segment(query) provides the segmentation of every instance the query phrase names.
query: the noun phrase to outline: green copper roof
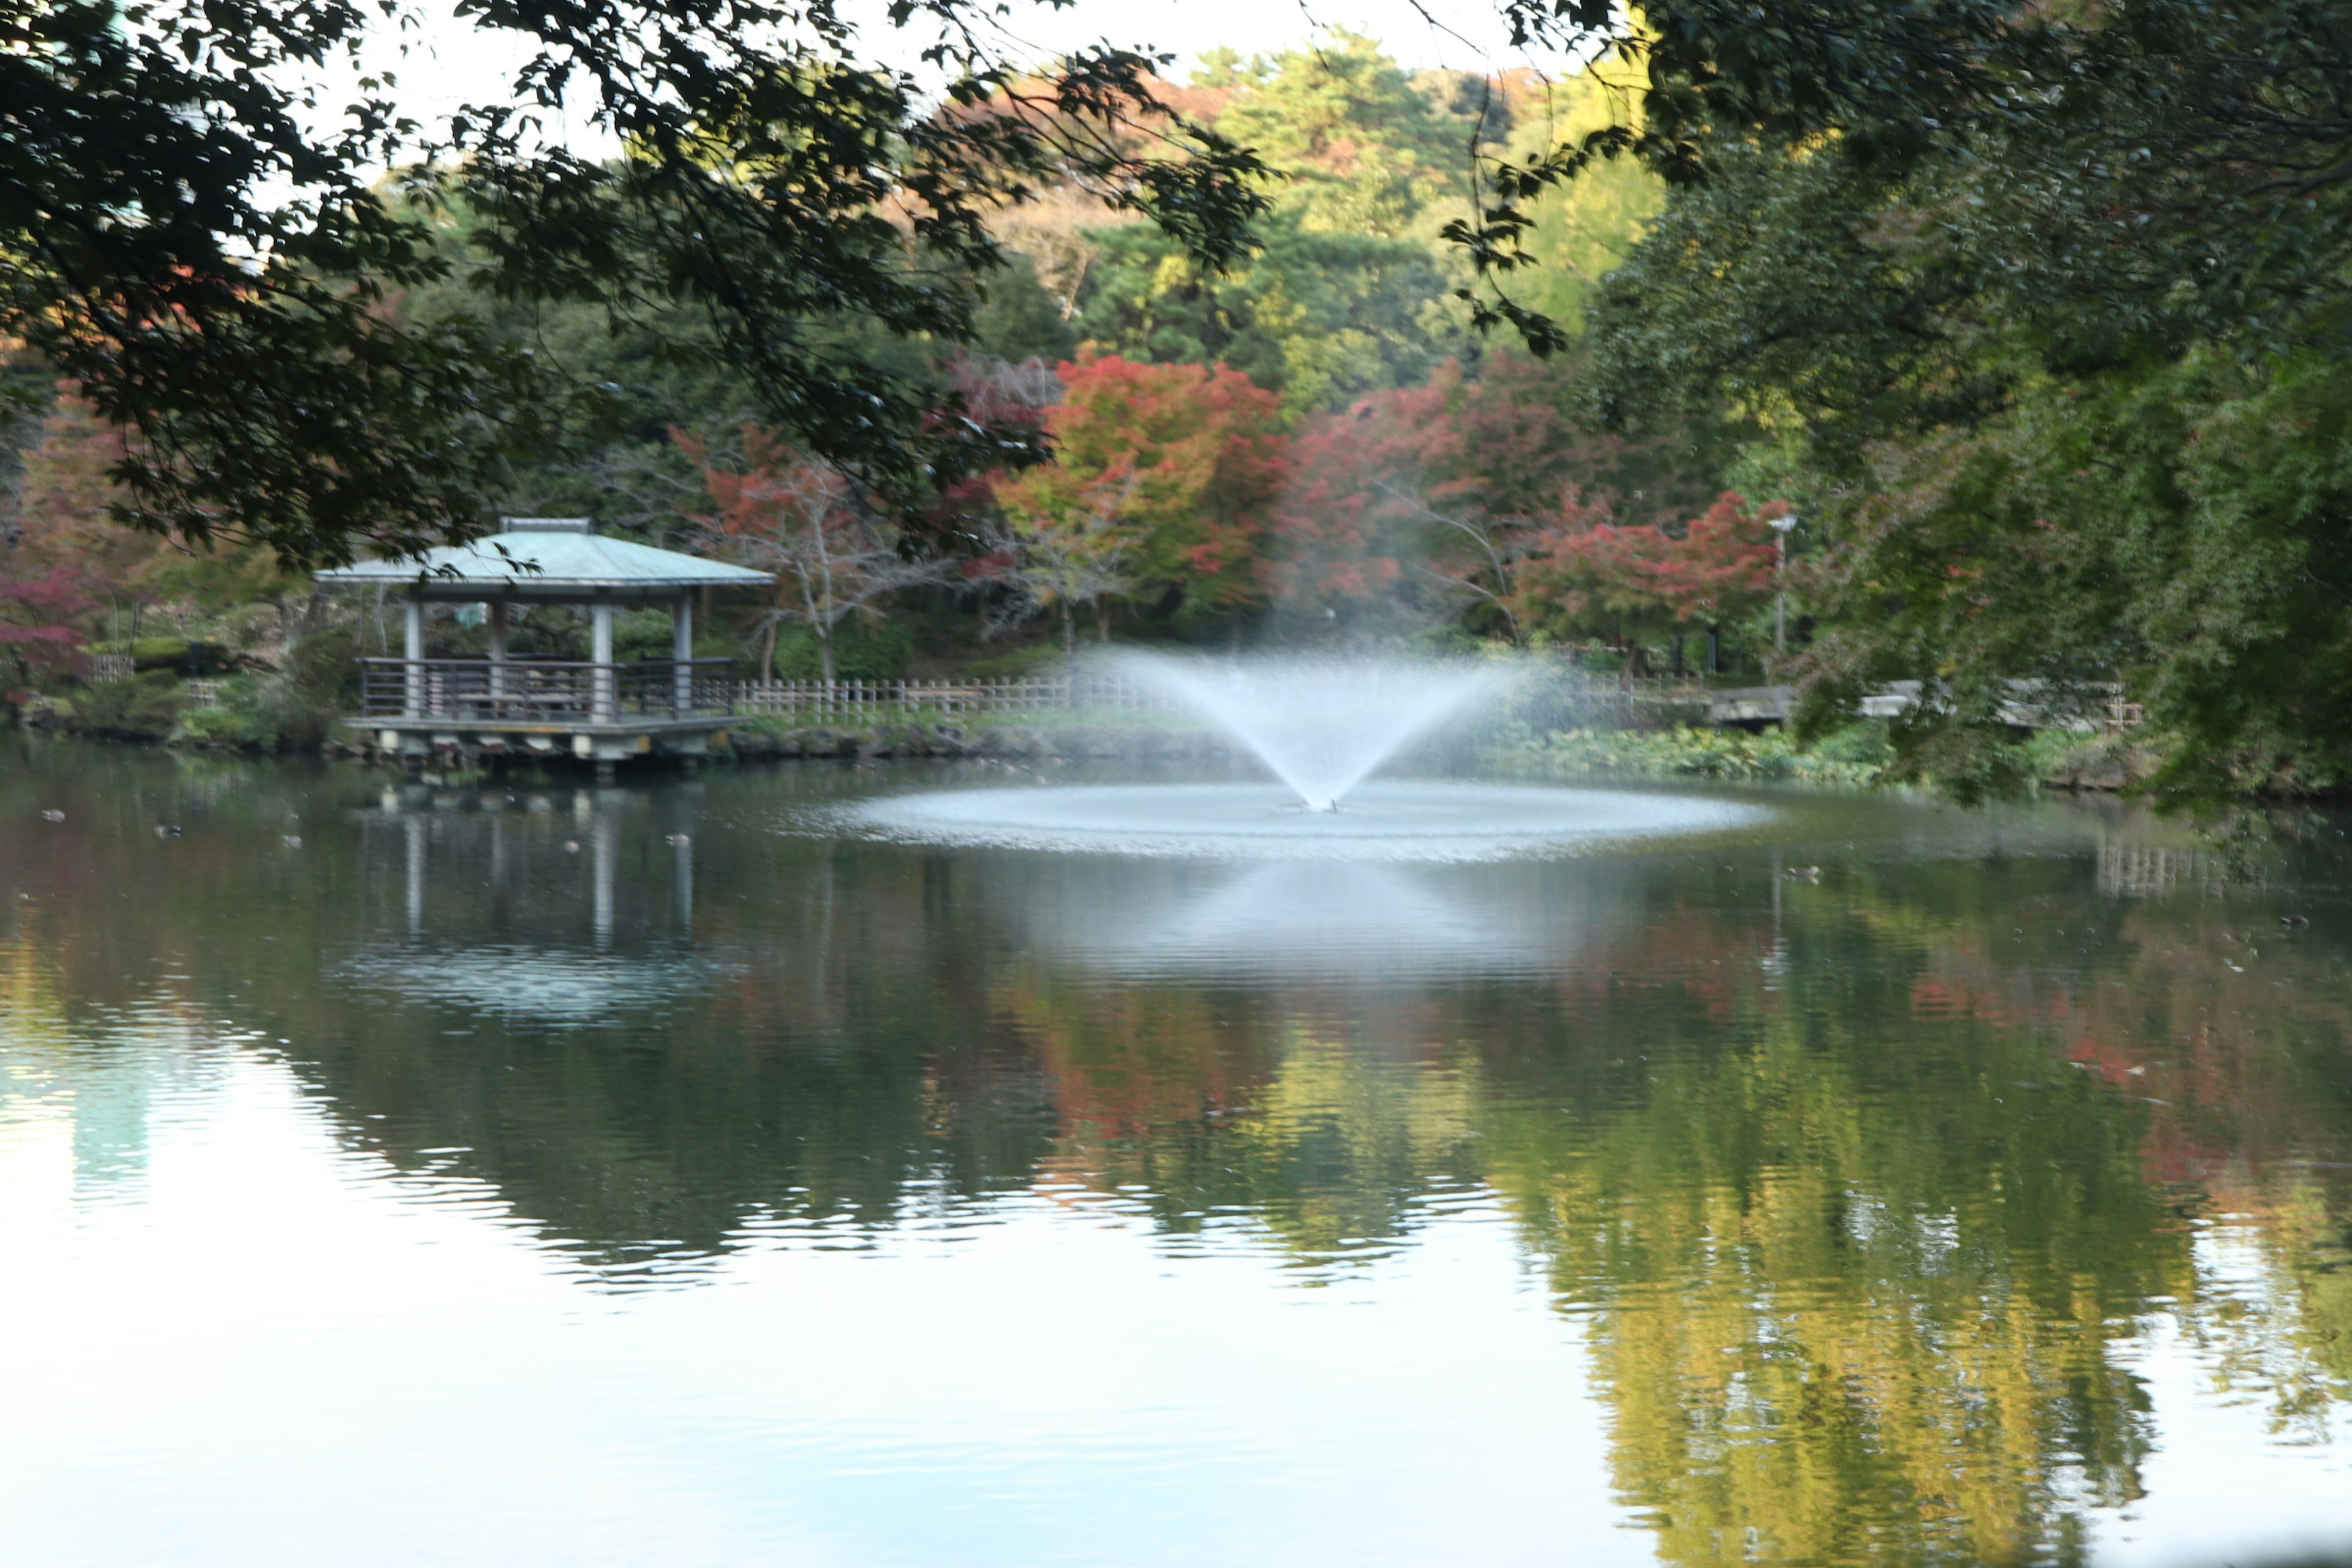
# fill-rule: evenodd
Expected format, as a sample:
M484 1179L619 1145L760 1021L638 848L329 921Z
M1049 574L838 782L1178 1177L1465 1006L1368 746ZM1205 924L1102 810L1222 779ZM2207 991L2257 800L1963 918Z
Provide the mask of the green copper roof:
M701 587L756 587L772 583L771 574L589 532L584 520L509 520L508 530L464 546L437 546L419 560L368 561L314 574L320 584L418 586L424 597L444 599L593 597L598 595L649 595Z

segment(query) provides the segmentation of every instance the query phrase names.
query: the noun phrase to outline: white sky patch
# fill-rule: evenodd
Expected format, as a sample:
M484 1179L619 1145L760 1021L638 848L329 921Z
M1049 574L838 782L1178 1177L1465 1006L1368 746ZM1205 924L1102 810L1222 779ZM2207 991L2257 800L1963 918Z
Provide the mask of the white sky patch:
M2264 1398L2217 1389L2210 1364L2176 1319L2151 1318L2136 1352L2120 1352L2124 1363L2146 1381L2158 1440L2139 1473L2147 1494L2120 1511L2092 1510L2094 1561L2103 1568L2210 1568L2213 1564L2288 1561L2301 1554L2340 1555L2352 1527L2352 1425L2339 1404L2323 1417L2332 1435L2325 1443L2282 1441ZM2200 1266L2214 1261L2210 1248L2200 1247Z
M12 1559L51 1564L582 1564L1007 1565L1052 1561L1219 1564L1647 1562L1651 1539L1609 1495L1604 1415L1587 1384L1578 1327L1556 1315L1492 1205L1435 1203L1412 1243L1313 1289L1247 1224L1176 1247L1118 1198L1040 1191L831 1247L752 1230L693 1285L619 1297L595 1289L481 1183L400 1173L348 1142L282 1060L254 1051L203 1088L157 1097L144 1176L131 1190L68 1201L71 1141L49 1111L14 1119L0 1247L15 1287L0 1295L0 1342L11 1346L0 1447L0 1502Z
M1210 50L1229 47L1246 58L1298 48L1343 30L1375 37L1407 68L1442 68L1482 71L1533 62L1512 51L1499 14L1486 5L1416 7L1410 0L1345 0L1329 5L1285 0L1252 5L1240 0L1084 0L1065 11L1041 5L1017 6L998 30L1010 58L1043 60L1099 42L1176 55L1170 75L1181 82ZM390 95L409 117L436 129L462 107L511 105L515 78L536 53L536 42L526 35L476 27L456 18L452 0L425 0L410 9L415 26L380 28L364 57L363 71L394 73L398 84ZM919 24L902 31L887 26L884 0L850 0L844 11L861 19L861 43L866 58L908 69L925 80L935 75L919 58L930 35ZM608 156L618 143L593 121L593 103L575 103L546 117L545 139L587 156ZM338 71L322 106L338 110L356 91L357 71Z

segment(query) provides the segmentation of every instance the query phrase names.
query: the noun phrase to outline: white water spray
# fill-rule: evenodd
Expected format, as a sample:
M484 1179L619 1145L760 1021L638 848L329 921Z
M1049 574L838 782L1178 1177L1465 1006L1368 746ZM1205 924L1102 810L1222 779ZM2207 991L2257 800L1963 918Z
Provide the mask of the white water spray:
M1041 779L975 788L885 795L847 808L847 819L889 837L1093 854L1202 857L1247 861L1462 862L1562 853L1656 836L1738 828L1763 819L1761 808L1694 796L1457 780L1375 779L1370 775L1441 724L1501 689L1513 671L1496 664L1262 658L1223 660L1127 654L1115 666L1194 709L1248 746L1280 783L1051 784ZM1340 884L1312 877L1289 880L1369 902L1376 880ZM1300 918L1332 923L1310 910Z
M1179 698L1240 740L1314 812L1337 812L1343 797L1407 745L1500 687L1506 672L1496 665L1329 659L1203 659L1137 653L1119 656L1117 667Z

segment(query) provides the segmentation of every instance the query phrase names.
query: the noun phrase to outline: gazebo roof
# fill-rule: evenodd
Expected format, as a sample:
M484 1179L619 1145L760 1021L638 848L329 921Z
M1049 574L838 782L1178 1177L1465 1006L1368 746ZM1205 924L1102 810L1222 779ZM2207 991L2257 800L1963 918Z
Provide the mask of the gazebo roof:
M369 561L315 573L317 582L332 585L383 585L406 588L426 599L472 601L489 599L577 600L669 597L696 587L763 587L774 580L767 573L595 534L585 519L505 519L506 530L463 546L436 546L419 560Z

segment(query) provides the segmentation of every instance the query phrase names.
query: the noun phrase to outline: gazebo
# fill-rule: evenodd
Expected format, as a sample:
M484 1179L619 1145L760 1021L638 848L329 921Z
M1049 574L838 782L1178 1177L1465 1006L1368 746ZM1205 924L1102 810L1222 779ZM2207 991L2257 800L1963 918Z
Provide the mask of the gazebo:
M362 710L351 723L417 768L438 749L499 754L566 754L594 763L601 780L622 760L656 753L698 758L723 738L732 707L731 660L693 658L693 601L703 589L767 588L770 574L598 535L586 519L510 519L502 531L466 545L437 547L418 560L371 561L315 574L322 585L385 587L404 599L405 635L404 657L362 658ZM508 650L510 612L517 605L585 605L591 611L591 655L586 661L511 657ZM434 601L485 605L490 631L487 658L426 658L424 647L425 608ZM614 660L614 611L649 606L668 607L672 622L672 657L622 664Z

